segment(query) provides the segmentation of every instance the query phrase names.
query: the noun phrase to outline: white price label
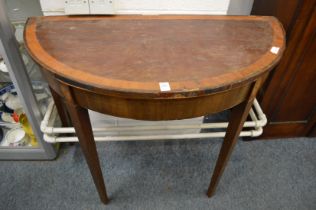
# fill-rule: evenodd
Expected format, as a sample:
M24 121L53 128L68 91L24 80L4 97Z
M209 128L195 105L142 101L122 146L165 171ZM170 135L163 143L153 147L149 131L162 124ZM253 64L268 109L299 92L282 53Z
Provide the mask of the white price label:
M171 89L169 83L170 82L160 82L159 84L161 92L162 91L170 91Z
M278 54L280 48L278 47L273 46L270 50L272 52L270 53L277 54Z

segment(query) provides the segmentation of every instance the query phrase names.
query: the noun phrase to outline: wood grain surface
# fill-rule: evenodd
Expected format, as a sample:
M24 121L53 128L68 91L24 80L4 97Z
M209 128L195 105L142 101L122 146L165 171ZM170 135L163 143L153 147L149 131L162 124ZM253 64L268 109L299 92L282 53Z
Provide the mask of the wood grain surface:
M267 77L269 72L276 64L283 53L285 40L283 28L277 20L271 17L211 16L125 16L72 17L62 16L60 17L44 17L30 18L27 23L24 36L27 49L31 55L43 68L43 73L49 83L50 87L65 103L71 120L74 127L102 202L107 204L108 200L97 153L87 109L122 117L145 120L172 120L196 117L232 108L232 114L207 195L212 196L228 161L257 92ZM165 92L160 89L159 82L169 82L171 90ZM277 53L270 52L272 47L280 48Z
M25 31L25 40L26 46L33 58L46 69L57 75L61 79L82 88L109 95L121 95L125 97L158 98L178 98L199 96L240 86L256 78L276 64L282 54L284 47L284 33L282 27L274 17L240 16L122 16L74 17L62 16L60 17L42 17L30 18L27 23ZM159 82L169 82L171 90L167 92L161 92ZM280 47L279 54L274 54L269 51L273 46Z

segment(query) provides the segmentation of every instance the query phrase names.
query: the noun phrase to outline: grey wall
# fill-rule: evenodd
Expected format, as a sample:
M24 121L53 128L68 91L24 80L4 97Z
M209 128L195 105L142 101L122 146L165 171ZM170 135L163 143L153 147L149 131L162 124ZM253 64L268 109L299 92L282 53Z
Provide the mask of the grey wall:
M229 15L249 15L251 11L253 4L253 0L230 0L230 1L227 13Z
M9 16L10 20L16 22L20 21L24 21L28 18L26 17L34 16L38 16L42 15L42 13L40 4L38 0L6 0L7 9L7 13Z

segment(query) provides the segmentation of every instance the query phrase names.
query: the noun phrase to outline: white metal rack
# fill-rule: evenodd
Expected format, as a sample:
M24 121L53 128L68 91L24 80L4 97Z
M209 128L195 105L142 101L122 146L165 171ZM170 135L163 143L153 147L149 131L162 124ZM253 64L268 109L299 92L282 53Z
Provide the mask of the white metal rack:
M115 134L119 131L129 131L132 133L135 131L146 131L169 130L192 129L210 129L227 128L229 122L218 122L216 123L186 124L186 125L181 124L165 125L147 125L119 126L119 125L100 127L93 127L93 131L95 135L95 141L122 141L145 140L179 139L207 138L225 137L225 131L219 132L196 133L182 134L168 134L146 135L126 135ZM41 124L41 130L44 134L44 140L49 143L66 142L77 142L78 138L75 136L69 136L69 134L75 135L75 129L72 127L53 127L57 114L56 108L53 101L49 105L47 111ZM263 131L263 127L267 124L267 119L260 106L257 100L255 98L252 109L248 112L251 120L245 122L243 128L247 128L247 130L243 130L240 134L241 137L253 137L260 136ZM103 134L101 136L97 135L101 133Z

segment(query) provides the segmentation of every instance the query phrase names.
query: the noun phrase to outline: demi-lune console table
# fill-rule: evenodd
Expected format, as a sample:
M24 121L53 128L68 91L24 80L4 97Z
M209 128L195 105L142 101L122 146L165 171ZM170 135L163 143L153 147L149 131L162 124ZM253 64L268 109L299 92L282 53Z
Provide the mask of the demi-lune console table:
M47 80L63 123L67 123L67 115L75 128L80 144L102 202L107 203L108 199L87 109L119 117L151 121L184 119L207 115L229 109L231 110L229 123L207 193L209 197L213 195L238 138L240 132L256 94L270 71L280 59L285 47L284 31L278 20L272 17L250 16L179 16L75 16L33 17L28 19L24 34L26 47L34 60L42 67L42 71Z

